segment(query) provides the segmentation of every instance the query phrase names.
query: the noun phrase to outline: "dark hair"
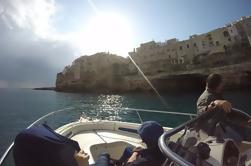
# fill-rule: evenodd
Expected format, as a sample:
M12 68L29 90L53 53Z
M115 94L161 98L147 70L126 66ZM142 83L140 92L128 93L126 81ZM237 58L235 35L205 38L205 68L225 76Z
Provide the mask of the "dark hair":
M207 81L207 87L212 90L214 90L219 86L222 81L222 76L219 74L210 74L207 78L206 83Z

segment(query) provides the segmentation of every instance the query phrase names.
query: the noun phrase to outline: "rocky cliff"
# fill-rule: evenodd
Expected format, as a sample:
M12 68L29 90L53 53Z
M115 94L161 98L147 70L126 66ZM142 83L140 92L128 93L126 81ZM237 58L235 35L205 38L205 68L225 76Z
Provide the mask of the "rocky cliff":
M125 81L124 77L128 72L128 60L122 57L112 54L102 53L98 53L91 56L83 56L77 59L73 62L71 66L66 66L63 72L57 74L56 87L56 91L66 91L89 92L105 92L124 91Z
M129 65L131 62L129 58L125 58L112 54L102 53L98 53L91 56L83 56L75 60L71 65L66 67L62 72L57 74L56 87L57 91L91 92L113 93L116 92L147 91L151 91L152 89L142 75L136 70L129 70ZM160 90L161 92L168 91L200 90L204 88L205 84L205 78L211 73L218 73L223 75L224 77L227 89L232 89L251 88L251 56L250 52L242 53L235 52L235 53L220 55L212 55L209 57L203 59L203 61L196 64L168 66L168 71L163 72L155 70L154 66L152 66L152 72L147 74L146 76L156 89Z

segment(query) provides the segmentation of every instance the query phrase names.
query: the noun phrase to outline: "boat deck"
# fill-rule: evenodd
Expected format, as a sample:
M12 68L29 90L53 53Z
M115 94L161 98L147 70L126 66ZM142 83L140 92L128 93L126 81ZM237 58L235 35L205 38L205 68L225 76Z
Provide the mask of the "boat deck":
M74 140L77 141L80 147L84 152L88 153L90 157L89 162L91 164L95 162L100 154L104 153L108 153L112 159L119 159L122 155L126 147L145 147L145 145L142 141L140 137L137 133L137 129L139 128L140 124L115 121L88 121L84 119L68 124L57 129L57 132ZM176 141L180 134L176 134L175 136L171 137L171 141L172 140ZM164 127L165 132L171 128Z

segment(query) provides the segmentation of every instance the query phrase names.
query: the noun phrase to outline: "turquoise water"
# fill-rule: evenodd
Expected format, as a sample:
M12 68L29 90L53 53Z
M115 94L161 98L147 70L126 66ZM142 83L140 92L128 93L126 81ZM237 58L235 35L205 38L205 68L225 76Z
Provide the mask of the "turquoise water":
M174 94L161 94L169 107L167 108L162 104L156 95L148 93L137 93L118 95L85 94L62 93L51 91L38 91L27 89L0 89L0 132L1 130L0 139L0 155L2 155L4 151L13 140L16 134L38 118L50 112L69 107L74 107L75 110L80 110L79 113L84 112L89 116L95 117L98 114L105 118L114 117L114 112L106 109L117 107L116 108L128 107L132 108L151 109L167 111L184 112L196 113L196 102L199 92L194 93ZM225 94L226 98L232 101L234 107L244 110L249 113L251 113L251 92L243 91L236 91L234 92L229 92ZM187 120L187 117L182 117L152 113L141 114L144 120L156 120L166 126L175 126ZM136 122L139 122L136 113L127 113L121 112L118 116L121 120ZM59 119L55 119L59 121L67 119L72 115L67 113Z

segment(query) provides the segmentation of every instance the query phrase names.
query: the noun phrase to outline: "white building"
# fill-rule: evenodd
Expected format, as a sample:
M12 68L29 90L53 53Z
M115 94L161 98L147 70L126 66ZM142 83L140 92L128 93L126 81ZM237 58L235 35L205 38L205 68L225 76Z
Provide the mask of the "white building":
M161 67L161 64L166 65L188 64L192 64L194 57L202 55L209 55L226 52L231 47L236 44L245 43L249 42L251 47L251 16L247 17L242 17L241 20L232 23L225 26L200 35L192 35L188 40L180 41L176 39L170 39L163 43L159 42L152 41L142 44L132 52L129 52L129 54L132 58L140 67L146 71L155 70L165 70L165 66ZM132 63L129 66L131 70L136 69ZM154 66L151 64L159 62L159 65Z

